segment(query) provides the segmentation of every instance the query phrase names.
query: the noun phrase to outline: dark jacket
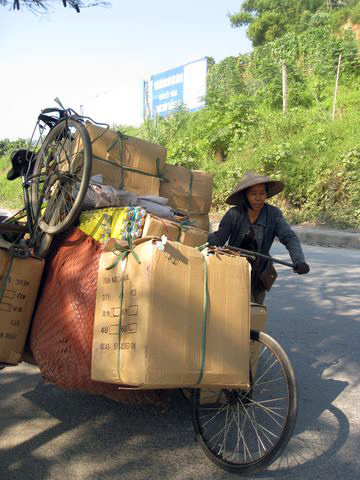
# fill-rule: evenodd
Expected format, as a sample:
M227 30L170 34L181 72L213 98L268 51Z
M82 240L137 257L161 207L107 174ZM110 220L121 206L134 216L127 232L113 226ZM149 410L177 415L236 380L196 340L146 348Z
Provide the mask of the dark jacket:
M269 255L270 249L276 236L289 252L291 259L294 264L298 262L305 262L304 255L298 237L284 218L280 209L271 205L265 204L261 211L254 228L259 253ZM239 248L246 234L249 230L250 224L248 220L246 206L241 205L229 209L222 219L220 223L218 231L209 234L208 240L209 244L222 247L227 243L231 246ZM258 272L263 271L267 264L267 260L262 259L256 263Z

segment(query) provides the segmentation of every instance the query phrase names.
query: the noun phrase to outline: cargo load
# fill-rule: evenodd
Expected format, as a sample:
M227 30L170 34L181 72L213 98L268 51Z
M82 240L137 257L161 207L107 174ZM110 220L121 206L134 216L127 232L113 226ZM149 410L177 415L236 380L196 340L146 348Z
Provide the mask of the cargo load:
M134 137L128 136L110 129L96 126L88 122L85 125L89 134L92 144L92 154L93 158L91 175L102 175L104 185L108 185L137 194L159 195L160 183L160 179L163 178L163 171L167 152L165 147ZM73 152L75 156L83 154L82 145L75 138Z
M36 300L44 266L44 259L31 256L24 258L20 258L15 256L11 256L8 248L0 248L0 362L11 364L16 364L20 362L29 328L35 303ZM8 242L1 242L2 246Z
M168 181L161 182L160 189L160 195L169 199L169 204L176 210L187 215L196 214L206 214L210 211L212 199L213 177L210 173L197 170L190 170L182 166L178 166L166 164L164 171L164 176Z
M99 266L93 338L91 378L96 381L132 385L139 388L170 388L182 386L223 386L246 387L249 380L250 265L244 258L219 254L207 255L195 249L176 242L165 242L144 239L136 242L134 249L125 256L104 251L100 258Z
M29 343L35 360L45 381L53 383L60 387L98 395L103 395L125 404L166 404L168 394L166 390L139 390L119 389L118 385L92 381L90 377L93 328L99 259L104 246L78 229L74 228L55 237L48 254L43 277L41 291L34 314Z

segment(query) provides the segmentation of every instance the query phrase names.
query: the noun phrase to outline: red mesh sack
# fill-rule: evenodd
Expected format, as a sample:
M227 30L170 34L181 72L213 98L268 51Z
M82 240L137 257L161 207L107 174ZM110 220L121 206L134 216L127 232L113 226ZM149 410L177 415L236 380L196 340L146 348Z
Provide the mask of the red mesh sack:
M115 384L109 384L91 380L91 355L99 259L104 247L95 240L78 229L74 228L62 235L55 237L47 259L31 330L30 341L31 351L44 379L61 387L106 396L123 403L132 404L144 404L148 403L163 404L167 401L168 394L167 390L127 390Z

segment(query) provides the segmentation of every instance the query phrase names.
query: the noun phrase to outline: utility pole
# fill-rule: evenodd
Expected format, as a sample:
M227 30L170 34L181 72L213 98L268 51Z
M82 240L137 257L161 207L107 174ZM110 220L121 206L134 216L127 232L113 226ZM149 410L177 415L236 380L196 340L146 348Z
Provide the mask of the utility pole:
M335 87L334 96L333 107L332 116L332 120L336 119L335 118L336 108L336 103L338 90L339 82L339 77L341 61L341 58L342 56L340 52L339 57L337 71Z
M282 65L282 86L283 106L283 114L286 115L287 115L288 111L288 102L287 83L287 72L286 65L284 62Z

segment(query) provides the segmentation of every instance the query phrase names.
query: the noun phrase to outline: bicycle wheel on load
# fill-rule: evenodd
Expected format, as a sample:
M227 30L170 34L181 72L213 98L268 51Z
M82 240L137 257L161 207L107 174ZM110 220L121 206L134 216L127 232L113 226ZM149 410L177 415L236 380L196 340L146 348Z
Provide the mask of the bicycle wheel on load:
M202 388L193 390L193 423L195 432L202 448L210 459L222 469L241 475L253 474L272 464L285 448L292 434L297 419L297 388L294 373L288 357L280 345L267 334L251 331L250 388L246 390Z
M92 151L91 142L87 131L83 124L71 118L66 118L56 123L47 136L39 149L31 179L31 207L35 221L42 231L51 234L57 234L70 227L79 214L88 188L91 173L92 157Z

